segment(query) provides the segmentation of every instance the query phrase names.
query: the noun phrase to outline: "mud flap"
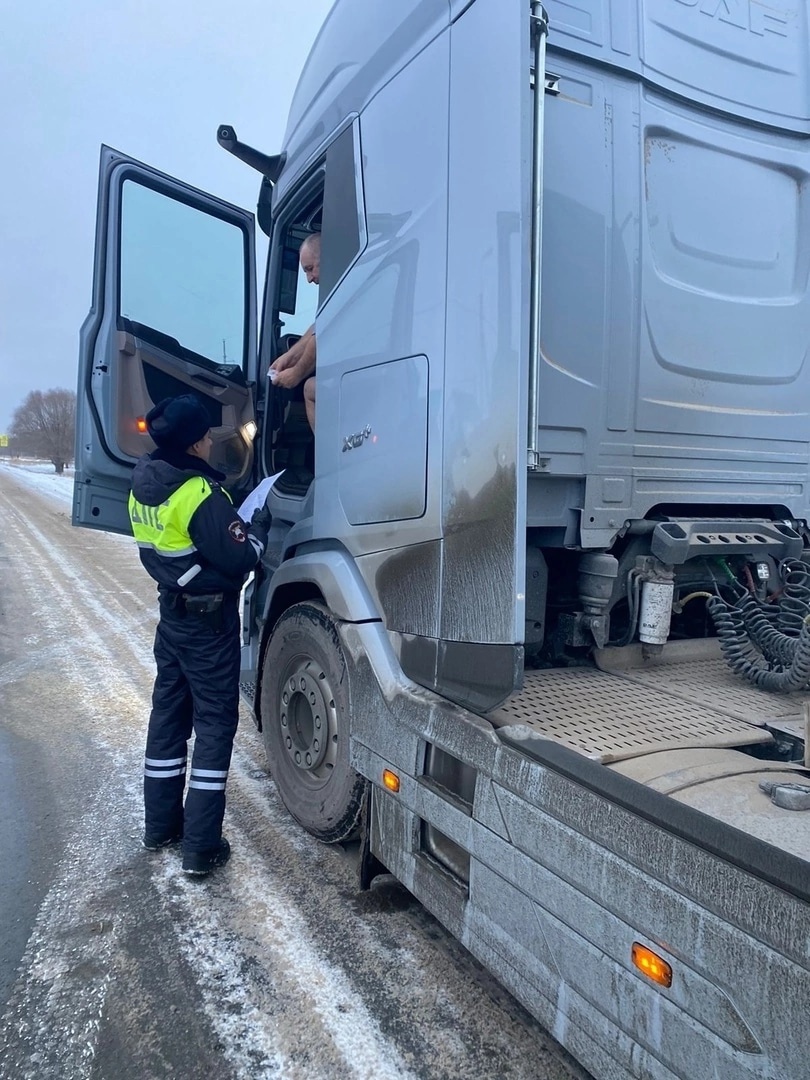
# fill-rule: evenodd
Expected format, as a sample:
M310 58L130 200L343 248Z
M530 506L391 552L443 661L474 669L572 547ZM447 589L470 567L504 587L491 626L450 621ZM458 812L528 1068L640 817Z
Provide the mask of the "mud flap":
M371 804L373 787L370 783L366 789L360 817L360 839L359 886L362 891L368 890L375 877L389 873L388 869L372 854L370 838L371 832Z

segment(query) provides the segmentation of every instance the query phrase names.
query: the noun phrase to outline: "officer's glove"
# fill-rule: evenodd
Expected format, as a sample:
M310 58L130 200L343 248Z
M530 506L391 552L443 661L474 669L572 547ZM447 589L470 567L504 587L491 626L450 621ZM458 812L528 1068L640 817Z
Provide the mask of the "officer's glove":
M272 514L266 505L255 510L251 519L251 525L258 525L266 529L268 532L272 524Z
M258 557L261 557L266 548L269 531L272 524L272 513L265 507L255 510L247 531L250 540L257 552Z

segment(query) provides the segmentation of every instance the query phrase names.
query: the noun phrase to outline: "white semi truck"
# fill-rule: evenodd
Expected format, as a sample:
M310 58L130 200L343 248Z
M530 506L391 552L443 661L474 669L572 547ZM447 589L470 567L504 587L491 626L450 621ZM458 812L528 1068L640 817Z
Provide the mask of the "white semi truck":
M598 1078L797 1080L810 1075L810 785L805 714L810 667L810 35L807 4L734 0L477 0L336 0L301 76L283 145L274 156L250 149L225 125L219 142L262 174L257 219L270 244L258 307L252 215L103 147L92 308L82 329L74 524L127 532L126 497L133 462L150 447L142 416L170 393L195 392L210 410L217 464L237 494L280 472L266 499L275 519L264 563L245 593L242 675L281 798L302 826L327 843L362 832L361 884L390 871ZM268 366L313 323L317 342L317 419L312 433L300 393L272 387ZM319 287L298 270L299 245L313 231L323 238Z

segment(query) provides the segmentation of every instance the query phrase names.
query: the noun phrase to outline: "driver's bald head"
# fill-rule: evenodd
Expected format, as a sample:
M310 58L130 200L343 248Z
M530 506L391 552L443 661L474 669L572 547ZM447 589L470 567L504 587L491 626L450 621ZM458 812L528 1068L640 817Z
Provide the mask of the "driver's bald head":
M321 234L316 232L306 237L300 246L299 255L301 267L306 276L308 282L318 284L319 280L321 245Z

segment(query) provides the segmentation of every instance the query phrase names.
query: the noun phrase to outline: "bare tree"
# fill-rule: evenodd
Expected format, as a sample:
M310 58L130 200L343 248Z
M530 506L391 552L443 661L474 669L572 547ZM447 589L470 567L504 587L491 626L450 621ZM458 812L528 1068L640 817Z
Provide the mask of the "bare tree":
M18 446L26 452L49 460L54 464L57 474L61 474L66 466L72 461L74 455L76 396L71 390L58 388L45 391L32 391L15 411L11 423L10 432Z

